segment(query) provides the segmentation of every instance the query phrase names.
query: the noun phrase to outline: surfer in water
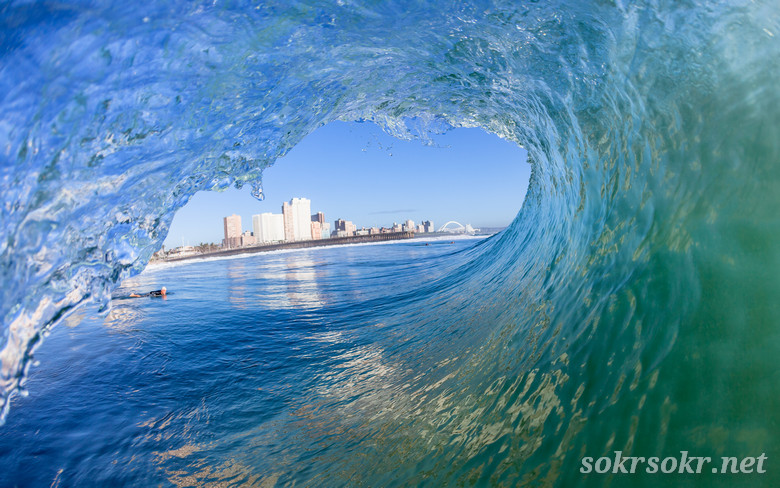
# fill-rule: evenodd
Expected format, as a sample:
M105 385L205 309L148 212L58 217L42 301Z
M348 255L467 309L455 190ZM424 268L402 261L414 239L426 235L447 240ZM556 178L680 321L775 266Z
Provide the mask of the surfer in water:
M154 297L161 297L165 298L167 296L167 292L166 287L162 287L161 289L157 290L151 291L143 295L140 295L136 293L132 293L128 296L132 298L137 298L145 296Z

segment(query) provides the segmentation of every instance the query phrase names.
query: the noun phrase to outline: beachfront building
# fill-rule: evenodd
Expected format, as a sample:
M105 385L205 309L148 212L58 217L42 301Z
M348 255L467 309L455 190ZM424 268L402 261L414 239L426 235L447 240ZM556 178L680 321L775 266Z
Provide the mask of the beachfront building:
M294 198L289 202L284 202L282 206L282 211L284 222L284 232L285 240L291 242L295 241L312 240L311 227L311 207L310 200L305 198Z
M317 221L311 221L311 233L312 239L316 239L330 238L330 225L331 224Z
M415 230L415 225L413 220L408 220L403 224L402 228L402 232L414 232Z
M255 238L252 232L250 231L246 231L242 234L241 239L241 243L242 247L245 246L251 246L255 244Z
M334 223L334 235L338 237L342 237L353 236L357 230L357 226L350 221L346 221L342 219L337 219Z
M224 238L222 242L222 247L228 249L241 247L242 228L241 223L241 216L235 214L223 218L224 230Z
M346 221L342 219L338 219L334 221L334 232L344 231L344 229Z
M423 232L428 233L436 232L435 231L434 225L432 221L423 221L422 224L424 228Z
M310 222L311 230L311 235L313 240L318 240L322 238L322 228L320 223L315 221L311 221L313 222Z
M285 238L284 223L283 214L275 214L268 212L257 215L253 215L253 227L255 242L259 244L282 242Z
M319 212L316 214L311 215L311 225L312 239L330 238L330 224L325 221L324 212Z
M194 247L190 245L186 245L188 246L183 246L175 248L169 252L168 257L175 258L179 258L189 256L196 254L196 251Z

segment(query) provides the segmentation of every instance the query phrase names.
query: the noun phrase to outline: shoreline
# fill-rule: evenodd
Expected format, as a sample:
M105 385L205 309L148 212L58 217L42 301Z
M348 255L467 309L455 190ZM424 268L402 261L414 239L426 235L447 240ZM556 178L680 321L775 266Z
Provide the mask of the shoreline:
M185 259L170 260L168 261L160 260L150 261L145 268L144 272L148 271L150 272L165 269L176 266L181 266L200 263L204 263L238 259L246 259L251 257L256 254L267 254L272 255L282 253L304 252L307 248L293 249L282 249L270 250L260 253L246 253L230 255L200 254L189 256ZM427 233L429 234L416 235L414 238L408 239L353 243L344 244L344 243L317 247L320 249L330 248L335 249L351 247L390 245L407 241L417 241L421 243L432 243L448 241L467 240L479 240L487 238L494 234L477 234L473 235L455 234L439 234Z
M410 239L423 236L415 236L415 232L397 232L393 233L343 237L281 243L266 245L237 248L170 258L150 260L149 264L159 264L179 262L195 259L232 256L237 255L258 253L290 249L298 249L367 243L390 241Z
M267 252L304 249L322 247L339 247L353 245L365 245L385 243L396 241L415 239L435 241L448 239L459 240L465 238L485 238L494 234L483 234L469 235L463 234L433 233L417 234L410 232L398 232L400 233L382 234L367 236L355 236L307 241L291 242L269 245L216 251L166 259L154 259L149 261L148 266L156 267L187 262L187 261L237 257L244 257L254 254ZM394 236L398 234L412 234L390 238L386 236Z

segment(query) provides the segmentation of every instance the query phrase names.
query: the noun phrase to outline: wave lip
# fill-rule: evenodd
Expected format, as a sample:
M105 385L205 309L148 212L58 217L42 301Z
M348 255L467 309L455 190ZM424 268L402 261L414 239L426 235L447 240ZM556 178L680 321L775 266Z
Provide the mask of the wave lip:
M68 6L15 3L3 5L0 56L0 184L4 199L0 245L3 331L0 347L0 400L4 417L43 334L88 299L106 305L117 281L140 271L164 238L173 214L197 191L250 184L259 195L261 171L317 127L333 120L372 120L397 137L418 137L455 127L479 127L526 147L534 169L524 208L508 230L481 246L451 284L488 302L496 320L479 332L484 343L459 370L465 386L437 385L437 398L460 413L444 426L435 420L440 412L428 404L420 421L455 445L441 456L423 455L418 464L386 445L377 449L410 469L411 483L432 465L438 481L513 482L550 479L575 485L579 451L599 458L615 446L646 455L698 445L737 452L748 447L776 456L774 386L771 382L779 312L774 303L780 287L777 207L780 95L777 89L779 13L771 2L585 5L563 2L526 5L475 2L425 3L402 1L374 5L334 4L204 6L172 2L139 7L97 2Z

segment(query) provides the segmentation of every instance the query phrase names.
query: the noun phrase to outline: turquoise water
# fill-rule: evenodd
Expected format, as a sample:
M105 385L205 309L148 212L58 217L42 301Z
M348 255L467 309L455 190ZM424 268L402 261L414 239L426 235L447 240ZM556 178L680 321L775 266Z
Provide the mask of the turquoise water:
M312 468L289 468L277 479L316 482L315 472L363 485L612 485L777 486L778 388L780 265L778 203L780 183L780 15L776 2L340 2L249 3L156 2L150 6L94 2L3 4L0 8L0 141L2 317L0 386L4 415L27 417L35 408L12 408L42 334L60 322L106 306L119 279L137 275L162 241L175 211L197 191L246 184L261 197L261 170L318 127L334 120L372 120L399 138L419 138L454 127L479 127L526 147L534 169L524 206L509 229L441 269L452 270L415 291L420 308L399 316L393 354L409 367L409 409L396 416L382 409L391 402L369 395L370 380L355 373L355 414L386 430L361 431L354 439L341 429L309 455ZM579 471L581 457L608 455L617 449L638 456L677 455L682 449L704 456L768 456L767 473L746 475L582 475ZM292 435L301 446L317 422L307 418ZM348 415L327 403L320 412L327 418ZM363 304L368 315L385 316L376 301Z

